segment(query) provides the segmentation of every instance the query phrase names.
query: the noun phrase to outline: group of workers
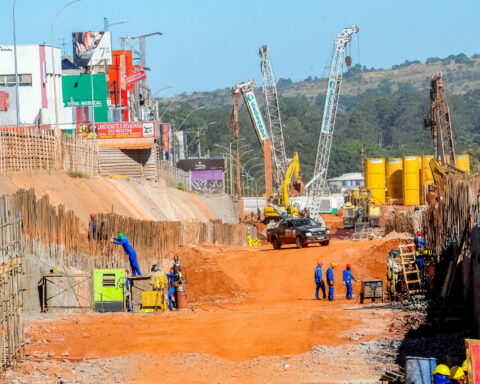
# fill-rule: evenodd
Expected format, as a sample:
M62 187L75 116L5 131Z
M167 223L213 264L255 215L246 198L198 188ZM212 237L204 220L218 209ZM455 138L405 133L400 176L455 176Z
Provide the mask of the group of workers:
M150 283L153 290L165 290L167 287L168 299L168 306L171 311L175 306L176 280L173 266L170 270L170 273L164 274L161 272L160 267L156 264L154 264L151 269L152 275L151 273ZM142 276L136 253L129 240L123 233L119 232L117 237L112 237L111 242L117 245L122 245L124 252L128 256L132 274L133 277L137 276Z
M316 300L320 300L318 293L321 288L323 295L323 299L326 299L326 287L323 279L323 275L322 268L323 265L319 260L315 269L314 277L316 286L315 296ZM351 271L351 265L347 263L346 268L343 272L343 282L346 287L346 299L348 300L352 299L352 280L357 282L353 275ZM334 270L337 266L336 262L332 262L326 273L328 289L328 300L333 302L334 298Z
M466 359L461 366L454 366L451 368L444 364L440 364L436 366L432 374L433 379L435 384L440 384L459 383L464 384L468 383L468 363Z

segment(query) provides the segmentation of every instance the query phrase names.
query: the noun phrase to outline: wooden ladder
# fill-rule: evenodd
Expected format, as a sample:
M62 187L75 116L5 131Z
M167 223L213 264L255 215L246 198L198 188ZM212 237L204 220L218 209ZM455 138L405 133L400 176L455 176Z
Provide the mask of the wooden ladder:
M405 245L400 245L399 248L403 274L405 284L408 295L410 296L417 293L422 293L420 272L416 263L415 248L415 244L407 244Z

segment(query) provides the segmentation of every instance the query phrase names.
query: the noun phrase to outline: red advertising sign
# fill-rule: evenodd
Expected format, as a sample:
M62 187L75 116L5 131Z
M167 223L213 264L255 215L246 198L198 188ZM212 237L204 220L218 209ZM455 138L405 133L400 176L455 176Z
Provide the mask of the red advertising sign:
M140 70L140 71L134 73L128 76L126 76L125 81L127 85L133 84L134 83L145 79L146 77L146 73L144 70Z
M169 150L169 125L167 124L163 124L162 127L163 132L162 133L162 143L163 151L168 152Z
M89 123L83 124L77 124L77 136L87 138L107 139L118 138L155 138L155 122L113 122L111 123L99 123L93 124Z

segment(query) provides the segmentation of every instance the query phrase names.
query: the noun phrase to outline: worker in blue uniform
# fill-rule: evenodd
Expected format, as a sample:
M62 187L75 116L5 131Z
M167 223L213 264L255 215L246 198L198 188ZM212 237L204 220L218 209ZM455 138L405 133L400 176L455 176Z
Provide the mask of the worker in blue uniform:
M328 298L329 301L333 301L334 299L334 279L333 270L336 266L336 262L332 262L331 267L327 269L327 283L329 287Z
M127 237L123 233L119 232L118 234L118 238L114 238L110 241L117 245L122 245L124 251L128 256L132 271L132 277L137 275L142 276L135 251L131 245Z
M315 269L314 277L316 285L316 287L315 296L316 300L320 300L318 296L319 289L321 289L323 294L323 299L326 299L326 293L325 284L323 278L322 268L323 264L319 261L316 268Z
M169 280L168 296L169 302L169 309L173 311L174 305L174 297L176 289L175 288L175 275L173 269L171 266L170 273L166 274L166 275Z
M357 282L352 273L351 272L351 268L350 264L346 264L346 268L343 272L343 283L345 284L346 288L346 299L348 300L352 299L352 285L351 281L353 280L353 281Z
M431 376L433 377L433 382L436 384L448 384L452 383L449 378L450 374L451 374L450 370L447 365L442 364L438 364L435 368Z
M421 231L418 231L414 238L414 243L416 247L416 250L423 250L427 244L426 240L423 238L422 233Z

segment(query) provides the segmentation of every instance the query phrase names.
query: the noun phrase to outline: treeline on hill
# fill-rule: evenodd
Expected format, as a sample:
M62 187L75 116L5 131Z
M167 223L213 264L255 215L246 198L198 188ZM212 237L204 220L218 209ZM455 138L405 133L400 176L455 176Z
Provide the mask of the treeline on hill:
M364 148L366 157L397 157L407 155L433 154L433 146L429 131L423 129L423 116L429 112L429 93L417 90L408 84L403 84L394 92L389 81L385 80L374 90L370 89L357 96L341 96L332 147L328 176L333 177L349 172L361 172L361 149ZM309 180L312 176L315 161L325 96L321 95L313 101L301 96L297 97L280 98L280 105L284 129L284 138L288 157L292 157L295 151L299 153L303 180ZM200 140L202 154L221 155L233 139L233 134L228 125L231 114L230 107L201 109L191 114L180 129L187 133L188 151L192 157L197 153L197 141L194 130L204 127L209 123L216 122L203 131ZM449 100L456 150L459 153L468 151L472 157L472 168L476 170L477 164L480 160L480 89L465 94L449 96ZM250 171L251 175L257 174L259 184L263 183L258 171L261 170L262 156L258 142L243 102L240 114L240 135L242 139L243 152L251 150L242 157L242 161ZM163 122L174 122L178 127L195 108L188 104L183 104L174 109L170 109L165 112ZM166 103L158 105L161 113L168 107Z

